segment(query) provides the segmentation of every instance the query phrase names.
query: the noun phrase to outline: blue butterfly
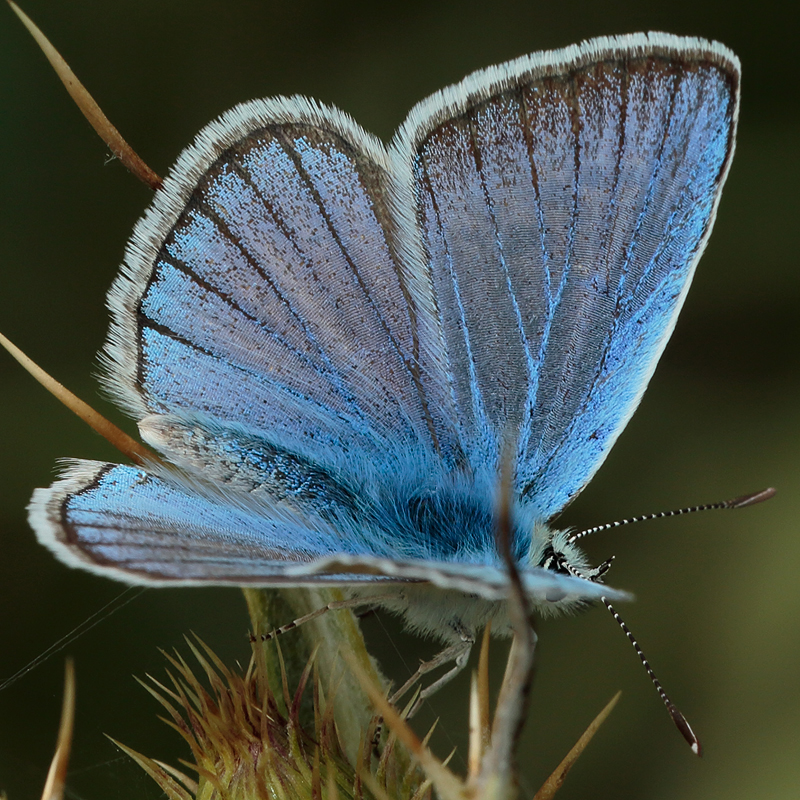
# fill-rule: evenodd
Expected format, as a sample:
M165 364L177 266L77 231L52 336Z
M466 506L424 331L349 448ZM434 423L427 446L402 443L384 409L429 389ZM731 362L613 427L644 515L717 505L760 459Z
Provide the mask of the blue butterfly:
M205 128L182 155L134 232L108 299L113 319L104 352L105 387L137 421L142 437L164 460L144 467L74 460L55 484L34 494L29 519L40 540L66 563L127 582L151 585L337 586L403 614L409 626L467 646L484 623L506 632L507 572L495 542L495 508L500 457L510 436L513 442L513 555L535 612L550 614L625 595L600 583L606 565L592 569L568 532L551 527L552 521L591 479L638 404L673 327L707 240L733 153L739 90L739 60L720 44L659 34L635 34L532 55L476 73L416 105L388 148L339 111L300 97L256 101L236 107Z

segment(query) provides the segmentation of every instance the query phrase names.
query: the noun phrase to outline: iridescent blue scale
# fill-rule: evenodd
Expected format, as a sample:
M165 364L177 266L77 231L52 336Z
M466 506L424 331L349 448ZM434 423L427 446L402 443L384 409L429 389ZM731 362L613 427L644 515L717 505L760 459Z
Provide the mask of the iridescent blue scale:
M160 452L166 464L148 468L75 461L51 488L36 490L30 519L41 541L67 563L137 584L338 585L362 596L400 586L390 607L446 640L468 637L489 618L503 632L507 577L493 538L497 475L505 441L515 443L514 552L534 609L544 614L625 595L603 585L566 534L549 524L592 478L640 400L675 323L712 225L733 151L738 104L738 60L722 45L660 34L638 34L535 55L482 71L418 104L387 148L338 110L298 97L244 103L207 127L181 156L134 233L110 297L112 324L104 354L105 386L137 421L144 440ZM449 592L450 617L440 612L436 592Z

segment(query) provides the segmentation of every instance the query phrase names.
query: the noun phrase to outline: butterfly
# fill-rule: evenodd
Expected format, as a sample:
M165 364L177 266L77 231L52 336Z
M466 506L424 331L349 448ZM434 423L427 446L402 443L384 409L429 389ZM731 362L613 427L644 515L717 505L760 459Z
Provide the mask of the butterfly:
M491 621L495 632L508 632L508 575L495 538L498 475L506 448L513 462L511 551L530 604L538 614L552 614L626 596L601 582L608 563L592 569L570 533L552 524L599 468L642 397L676 321L711 229L733 152L739 100L739 60L721 44L654 33L593 40L561 50L534 54L474 74L418 103L387 147L337 109L297 96L241 104L205 128L182 154L133 234L109 298L112 322L102 357L105 388L137 422L142 437L161 457L144 467L74 460L50 488L35 490L29 520L40 541L67 564L130 583L151 585L336 586L402 614L409 627L469 648L477 629Z

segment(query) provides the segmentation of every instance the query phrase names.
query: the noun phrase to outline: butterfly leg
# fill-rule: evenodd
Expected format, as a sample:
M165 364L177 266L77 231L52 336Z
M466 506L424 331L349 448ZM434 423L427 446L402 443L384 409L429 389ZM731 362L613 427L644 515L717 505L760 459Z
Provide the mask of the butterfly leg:
M376 598L372 597L353 597L338 601L334 601L296 619L267 633L257 634L259 635L251 634L251 641L260 641L265 642L290 631L305 623L315 619L330 611L341 610L374 605Z
M465 632L462 636L462 640L446 648L437 654L433 659L422 663L416 671L390 698L390 703L395 704L426 674L446 664L453 663L452 667L435 681L421 691L408 715L409 719L417 712L424 701L435 693L462 671L466 665L475 640L473 636Z
M474 642L474 637L464 633L461 641L444 649L428 662L423 662L412 676L388 699L393 706L427 673L445 664L453 662L454 666L438 679L421 691L405 718L409 719L415 715L424 701L461 672L466 665ZM377 722L372 742L373 750L378 757L378 748L383 730L383 722L381 716Z

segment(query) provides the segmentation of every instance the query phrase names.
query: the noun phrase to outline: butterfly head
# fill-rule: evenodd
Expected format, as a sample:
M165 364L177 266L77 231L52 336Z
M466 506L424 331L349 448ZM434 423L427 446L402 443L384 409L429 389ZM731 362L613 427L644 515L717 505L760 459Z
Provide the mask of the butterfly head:
M593 568L586 557L574 541L574 532L567 530L553 530L544 525L535 526L529 561L529 565L562 576L582 579L594 583L603 583L603 577L609 569L613 561L613 556ZM546 607L538 609L547 613L578 610L590 605L592 601L586 598L577 598L572 595L553 595Z
M613 555L596 567L590 567L584 553L572 541L572 531L554 531L538 551L532 554L535 566L560 574L583 578L597 583L609 569L614 559Z

